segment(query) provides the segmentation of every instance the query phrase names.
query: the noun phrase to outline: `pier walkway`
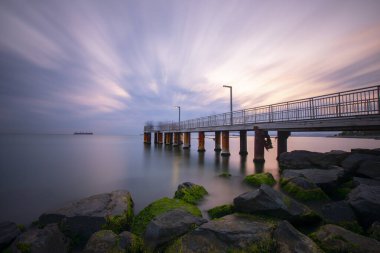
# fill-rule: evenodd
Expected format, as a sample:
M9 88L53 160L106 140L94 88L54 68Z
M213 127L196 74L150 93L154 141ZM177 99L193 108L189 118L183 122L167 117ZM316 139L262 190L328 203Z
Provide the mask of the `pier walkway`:
M255 131L254 161L264 161L264 148L271 148L271 141L267 131L278 131L278 155L287 151L287 139L293 131L331 131L354 130L380 130L380 85L374 86L307 98L284 102L241 110L187 120L175 123L162 123L158 125L144 125L144 143L151 143L151 134L154 133L154 143L178 146L183 138L183 149L190 148L190 135L194 132L198 133L198 151L203 152L205 132L215 132L215 151L221 151L222 156L230 156L229 145L229 131L240 131L240 155L247 155L247 131Z

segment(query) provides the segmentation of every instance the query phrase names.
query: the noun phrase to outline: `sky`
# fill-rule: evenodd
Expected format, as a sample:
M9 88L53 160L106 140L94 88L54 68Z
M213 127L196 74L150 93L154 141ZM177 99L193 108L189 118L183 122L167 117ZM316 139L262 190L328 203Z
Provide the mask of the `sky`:
M222 85L233 85L233 106L235 110L380 84L380 1L358 0L269 1L241 0L175 0L171 1L153 0L120 1L84 0L79 1L1 0L0 5L0 133L72 133L76 131L90 131L101 134L138 134L143 132L144 123L148 121L178 121L178 110L175 106L181 106L181 116L183 120L229 111L229 90Z

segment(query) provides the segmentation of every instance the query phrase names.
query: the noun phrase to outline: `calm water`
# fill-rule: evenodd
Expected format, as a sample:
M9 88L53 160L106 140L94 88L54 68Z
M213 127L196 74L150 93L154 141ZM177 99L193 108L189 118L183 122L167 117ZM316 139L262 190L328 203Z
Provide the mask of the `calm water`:
M230 142L231 152L231 158L222 158L213 151L213 139L206 139L206 153L197 153L197 140L192 138L192 145L190 150L143 144L142 136L100 136L48 135L0 135L0 220L9 220L26 224L36 219L42 212L60 207L66 203L87 196L119 189L127 189L131 191L137 212L154 200L165 196L172 197L178 185L183 182L188 181L200 184L206 187L210 194L200 205L201 210L206 210L214 206L231 202L234 197L252 188L241 182L245 175L263 171L268 171L278 178L278 165L276 159L276 142L274 141L274 148L265 154L266 161L263 167L255 167L253 160L253 137L248 137L248 149L249 155L243 160L239 155L239 138L231 138ZM380 148L380 141L367 139L350 139L315 137L290 137L288 141L288 150L304 149L323 152L338 149L348 151L352 148ZM229 179L217 177L220 173L228 171L233 176Z

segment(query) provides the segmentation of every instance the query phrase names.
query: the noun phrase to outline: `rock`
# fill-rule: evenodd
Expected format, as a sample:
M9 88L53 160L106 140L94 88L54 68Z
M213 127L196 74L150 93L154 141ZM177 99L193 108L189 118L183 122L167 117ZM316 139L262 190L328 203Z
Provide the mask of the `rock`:
M0 223L0 252L4 249L9 245L11 244L11 243L21 232L20 230L15 223L7 221Z
M362 162L366 160L375 160L377 157L373 155L364 154L356 153L352 153L345 159L341 162L341 165L345 171L345 174L352 175L354 175L356 171L359 167Z
M149 223L156 217L172 210L180 208L194 215L195 216L202 217L201 212L197 207L179 199L162 198L162 199L157 200L150 204L142 210L135 217L133 221L132 228L133 233L139 236L143 235Z
M349 204L345 201L336 201L338 202L334 202L323 205L321 209L321 214L326 223L330 223L338 225L343 227L356 233L361 233L364 231L363 230L357 222L355 214L353 210Z
M185 201L191 204L197 204L204 196L208 194L208 193L204 187L200 185L194 184L190 182L186 182L179 185L175 194L174 198L180 199Z
M343 159L344 159L350 154L344 151L339 151L335 150L325 153L312 152L303 150L294 150L296 151L286 152L280 155L279 160L281 168L286 169L303 169L313 167L324 168L330 165L339 165Z
M361 235L352 232L336 225L329 224L323 226L316 232L311 235L313 239L321 248L327 252L341 252L364 253L378 253L380 248L380 242L377 241L371 238L365 237Z
M226 205L217 206L207 211L211 219L220 218L227 215L231 214L235 212L235 209L233 205L229 204L224 204Z
M283 178L290 178L298 176L302 176L318 186L325 192L332 192L337 187L344 176L344 170L337 166L332 167L334 168L326 169L309 169L291 170L287 170L283 172Z
M311 222L319 218L312 213L310 209L304 205L292 199L280 192L273 190L270 186L263 184L259 189L245 193L240 195L234 199L234 204L236 211L245 213L256 214L261 214L270 216L295 222L307 221L309 217Z
M115 234L112 230L100 230L92 235L88 241L85 248L83 252L86 253L106 253L110 252L114 253L135 252L145 252L143 245L142 240L131 233L126 231L123 232L119 235Z
M271 173L267 172L265 173L258 173L251 175L246 176L244 180L245 182L249 184L257 187L261 185L262 184L266 184L271 186L275 184L276 182L276 181L272 175Z
M33 253L62 253L69 252L69 248L70 242L59 229L57 224L49 224L42 229L34 228L30 229L23 233L13 242L11 247L11 251L15 253L26 253L24 252Z
M361 185L376 186L380 186L380 180L371 179L358 177L353 177L353 184L357 186Z
M314 183L307 179L304 176L300 175L302 176L288 178L287 180L282 178L281 183L282 189L290 194L296 198L296 199L304 201L329 199L328 198L328 196Z
M377 222L374 222L371 226L369 230L369 235L373 238L379 241L380 241L380 221L375 221Z
M84 250L84 253L97 253L116 252L123 252L123 250L120 246L119 243L119 239L117 234L110 230L101 230L97 232L96 232L92 235L88 241Z
M127 229L133 218L133 202L130 194L128 191L119 190L107 193L96 195L71 203L64 207L52 212L47 212L40 216L39 223L43 225L54 222L58 223L60 222L65 234L72 238L81 238L83 245L94 232L106 227L113 230L118 231Z
M380 156L380 148L374 149L362 149L358 148L356 149L351 149L351 153L367 154L372 155Z
M153 249L174 239L184 234L208 221L203 219L188 212L182 209L175 209L168 212L162 214L154 218L148 225L144 234L144 240L149 247Z
M274 239L276 240L277 248L276 247L278 253L306 253L304 252L313 253L323 253L319 247L308 237L298 231L292 225L286 221L281 221L277 228L274 232Z
M272 234L274 227L273 225L263 222L256 221L247 215L242 215L232 214L217 220L213 220L200 226L200 227L183 236L170 245L164 252L234 252L234 250L246 252L271 252L274 245L271 234Z
M366 227L370 226L374 222L380 220L380 187L378 186L360 185L354 189L350 192L348 201L354 210L361 223Z
M362 162L356 172L357 176L358 175L364 176L369 178L374 179L380 180L380 156L378 159L374 160L366 160Z

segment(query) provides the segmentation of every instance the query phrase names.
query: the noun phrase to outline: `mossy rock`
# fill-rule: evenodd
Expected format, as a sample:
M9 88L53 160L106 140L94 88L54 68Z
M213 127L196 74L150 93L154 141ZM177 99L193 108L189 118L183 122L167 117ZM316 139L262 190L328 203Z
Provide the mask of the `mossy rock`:
M202 186L188 182L187 182L178 186L178 188L176 192L175 193L174 198L183 200L184 201L191 204L197 204L200 200L204 198L204 196L208 194L207 190Z
M331 193L331 197L334 199L341 200L346 199L353 188L355 188L355 186L352 180L349 181L344 183L338 187Z
M307 179L300 177L298 178L293 178L288 180L284 179L281 179L280 182L283 190L287 192L297 199L303 201L324 200L325 200L329 199L327 195L319 187L312 183L307 181ZM294 180L306 180L304 181L311 185L311 187L307 187L303 188L298 184L294 182L291 181Z
M226 172L222 172L224 173L219 174L219 177L226 178L230 178L231 176L231 174Z
M267 172L265 173L259 173L251 175L246 176L244 180L247 183L254 186L259 186L263 184L269 185L271 186L275 184L276 182L274 178L271 173Z
M144 233L147 226L150 221L157 216L163 213L179 208L183 209L187 211L196 216L202 217L201 212L197 207L186 202L180 199L171 199L166 197L161 199L157 200L150 204L142 210L141 210L139 214L135 216L133 222L131 231L135 234L140 236Z
M134 208L133 210L134 204L131 197L129 198L125 197L124 200L127 204L128 207L126 211L125 211L120 215L111 215L106 217L106 224L104 224L102 228L106 230L108 229L111 230L117 234L121 233L123 231L129 230L132 224L134 215Z
M234 206L230 204L226 204L226 205L217 206L207 211L211 219L219 218L230 214L234 213Z

